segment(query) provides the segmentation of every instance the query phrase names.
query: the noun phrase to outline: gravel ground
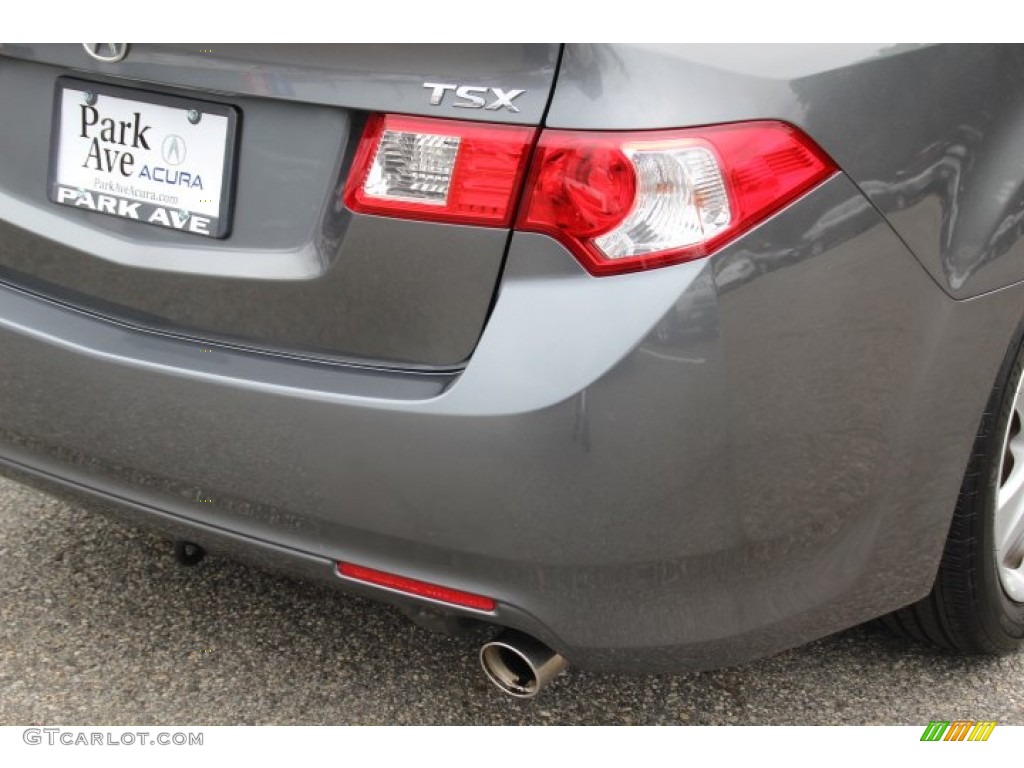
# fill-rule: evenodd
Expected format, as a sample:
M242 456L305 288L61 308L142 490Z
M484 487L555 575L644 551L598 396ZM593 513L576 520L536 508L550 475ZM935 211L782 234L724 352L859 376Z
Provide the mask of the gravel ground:
M5 480L0 482L0 724L531 724L925 724L931 719L994 719L1002 723L1024 724L1024 655L999 659L963 660L895 639L873 625L857 628L760 662L716 672L632 677L569 672L532 704L507 699L491 688L477 668L475 643L433 635L412 625L390 608L211 557L190 570L174 562L167 542L82 511Z

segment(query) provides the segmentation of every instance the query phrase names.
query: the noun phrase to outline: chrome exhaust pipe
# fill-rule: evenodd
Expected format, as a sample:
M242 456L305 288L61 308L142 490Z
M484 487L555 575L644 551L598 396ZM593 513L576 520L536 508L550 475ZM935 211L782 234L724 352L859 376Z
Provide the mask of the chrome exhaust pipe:
M505 693L518 698L528 699L534 697L549 683L567 668L567 662L565 658L535 638L515 630L507 630L496 638L482 646L480 652L481 665L489 680Z

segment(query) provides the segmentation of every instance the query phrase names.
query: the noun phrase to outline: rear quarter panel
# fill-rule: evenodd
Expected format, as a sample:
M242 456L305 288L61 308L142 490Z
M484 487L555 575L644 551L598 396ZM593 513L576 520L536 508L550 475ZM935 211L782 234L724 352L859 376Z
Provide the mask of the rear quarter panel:
M968 298L1024 280L1024 48L1016 46L931 45L856 45L740 46L724 45L567 45L547 123L553 127L588 129L639 129L676 127L768 118L790 121L810 134L860 187L940 285L955 298Z

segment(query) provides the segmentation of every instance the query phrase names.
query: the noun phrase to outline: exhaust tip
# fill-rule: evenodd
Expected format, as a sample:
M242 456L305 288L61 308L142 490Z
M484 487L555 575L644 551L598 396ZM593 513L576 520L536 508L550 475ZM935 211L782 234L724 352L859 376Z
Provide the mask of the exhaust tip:
M514 697L524 699L533 698L549 683L566 669L567 663L564 657L534 638L514 630L508 630L495 639L483 645L480 651L480 660L484 671L490 681L503 692Z

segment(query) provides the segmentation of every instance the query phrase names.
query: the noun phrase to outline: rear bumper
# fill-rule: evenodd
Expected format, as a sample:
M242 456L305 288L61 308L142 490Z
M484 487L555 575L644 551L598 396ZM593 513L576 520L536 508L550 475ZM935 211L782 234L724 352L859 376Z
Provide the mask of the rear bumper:
M928 591L977 423L1020 313L1019 287L956 303L940 290L848 180L839 175L711 260L617 278L590 278L553 242L539 236L515 235L496 306L467 369L449 377L300 364L133 331L0 286L0 457L5 474L80 492L178 536L353 588L334 574L333 562L344 560L496 598L500 606L489 619L536 635L580 666L624 669L701 668L740 661L812 639L908 603Z

